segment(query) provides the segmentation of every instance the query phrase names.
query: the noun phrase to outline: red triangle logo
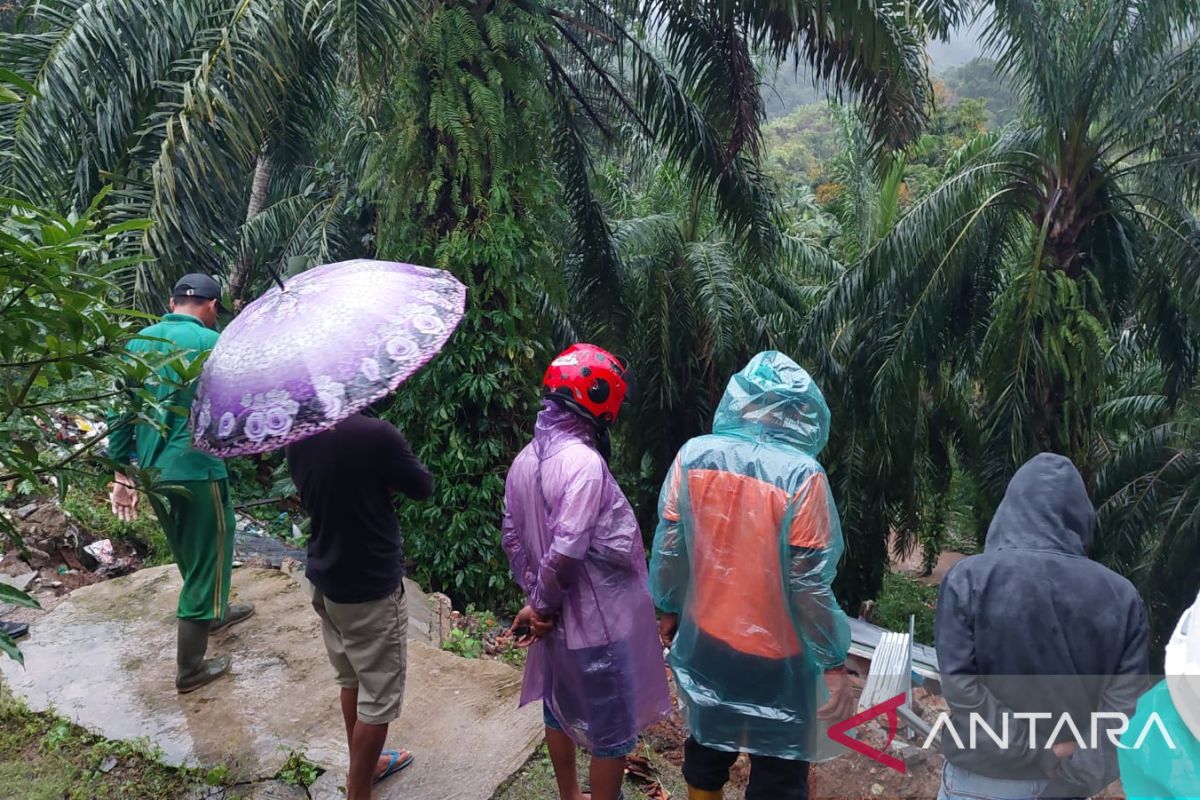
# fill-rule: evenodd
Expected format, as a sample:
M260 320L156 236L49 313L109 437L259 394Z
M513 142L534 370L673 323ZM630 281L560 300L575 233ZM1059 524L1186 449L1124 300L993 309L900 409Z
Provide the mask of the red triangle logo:
M902 693L890 699L865 710L854 716L829 727L828 734L830 739L870 758L902 774L906 774L906 765L901 759L865 744L848 735L848 731L883 714L888 716L888 738L884 747L890 746L896 735L899 721L897 709L906 702L906 694Z

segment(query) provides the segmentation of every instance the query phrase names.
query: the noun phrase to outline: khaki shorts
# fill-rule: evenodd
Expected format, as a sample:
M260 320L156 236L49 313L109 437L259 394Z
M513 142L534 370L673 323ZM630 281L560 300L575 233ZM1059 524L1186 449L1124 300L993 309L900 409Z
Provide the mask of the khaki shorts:
M342 604L331 601L313 586L312 604L322 621L323 636L329 659L336 672L338 686L358 689L357 712L359 720L368 724L386 725L398 718L403 700L406 670L406 637L408 617L406 599L402 585L391 594L381 599L362 603Z

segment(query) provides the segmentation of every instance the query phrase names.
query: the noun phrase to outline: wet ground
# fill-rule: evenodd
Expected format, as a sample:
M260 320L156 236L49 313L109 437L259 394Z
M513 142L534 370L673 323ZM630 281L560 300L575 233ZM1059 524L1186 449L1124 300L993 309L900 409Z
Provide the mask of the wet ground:
M284 571L246 567L234 571L233 590L238 599L254 602L259 612L246 623L214 637L211 651L234 655L232 675L190 695L178 696L173 687L175 640L174 608L180 580L175 566L164 566L79 589L34 623L30 636L22 642L27 669L0 660L5 684L35 710L50 709L112 740L148 739L173 764L229 765L232 776L243 782L276 776L290 751L303 750L309 760L329 771L310 791L313 797L335 797L347 762L336 688L320 637L317 620L299 583ZM535 708L516 710L520 673L504 663L462 659L428 645L431 626L429 604L418 588L410 584L411 634L405 707L388 740L413 752L417 759L409 771L383 785L376 797L415 800L485 800L524 763L542 737L540 716Z

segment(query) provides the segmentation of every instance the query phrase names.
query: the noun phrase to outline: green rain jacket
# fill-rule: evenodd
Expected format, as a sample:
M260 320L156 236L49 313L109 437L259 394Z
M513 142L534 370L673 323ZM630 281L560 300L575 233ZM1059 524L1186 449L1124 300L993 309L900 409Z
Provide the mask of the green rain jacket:
M145 386L164 407L155 416L162 429L143 423L135 425L121 424L128 421L129 414L109 413L109 455L120 464L130 464L135 444L140 468L157 470L159 481L170 482L216 480L228 478L223 461L192 447L188 418L172 411L169 407L190 408L195 392L195 385L179 387L173 368L168 366L159 370L157 379ZM219 335L191 315L172 313L165 316L161 322L146 328L127 346L130 353L171 353L178 350L188 362L212 350Z

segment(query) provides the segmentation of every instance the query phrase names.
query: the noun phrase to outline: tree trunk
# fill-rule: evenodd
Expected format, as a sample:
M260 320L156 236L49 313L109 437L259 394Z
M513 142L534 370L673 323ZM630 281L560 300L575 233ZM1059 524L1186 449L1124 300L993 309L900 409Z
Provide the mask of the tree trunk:
M272 171L272 162L266 152L263 151L257 156L245 221L248 223L261 211L266 202ZM253 257L248 253L243 252L230 276L230 294L236 310L244 303L244 296L253 266Z

